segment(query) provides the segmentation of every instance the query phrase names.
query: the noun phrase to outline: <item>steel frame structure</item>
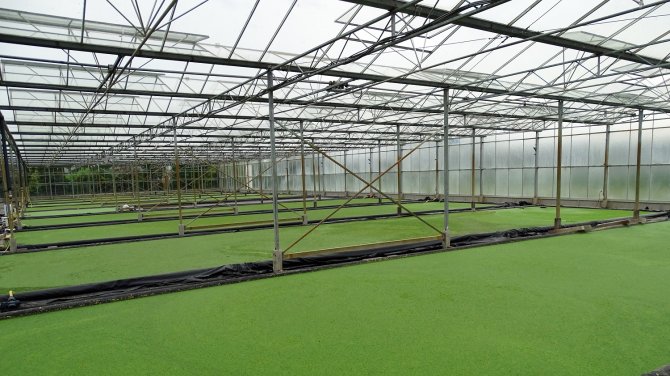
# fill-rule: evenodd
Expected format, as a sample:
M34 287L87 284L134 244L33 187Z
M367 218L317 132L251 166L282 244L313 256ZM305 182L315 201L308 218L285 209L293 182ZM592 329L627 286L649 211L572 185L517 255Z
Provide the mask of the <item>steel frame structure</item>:
M670 30L666 26L670 0L647 2L586 1L576 7L565 0L513 2L507 0L453 1L344 0L334 5L343 12L334 20L326 13L314 16L322 22L333 21L340 31L324 36L324 42L290 51L273 50L273 46L303 14L297 0L275 2L285 11L264 45L244 43L257 14L268 4L250 0L244 23L229 46L209 43L207 35L179 31L179 26L207 11L211 3L180 1L162 2L145 9L135 0L130 1L136 17L124 12L121 2L107 1L106 8L125 22L109 23L88 19L85 0L81 18L70 18L14 9L0 9L0 46L20 45L22 53L0 54L0 85L5 93L0 106L25 166L127 165L132 163L163 164L196 161L245 161L269 158L272 168L276 234L277 228L277 159L300 151L304 163L305 144L326 159L329 152L395 145L398 149L396 165L401 173L402 144L437 142L444 148L443 171L448 171L448 137L460 137L472 139L472 201L474 209L475 172L474 139L502 132L539 131L555 127L559 130L558 145L556 228L560 228L561 132L564 123L607 126L636 118L641 129L644 114L670 113L670 92L667 74L670 67ZM445 199L444 242L448 246L448 206ZM639 145L635 218L639 218ZM374 190L378 177L360 178L370 191ZM282 252L275 236L275 260L281 269ZM398 172L398 214L401 210L401 180ZM444 179L443 196L449 197L448 179ZM306 189L303 177L303 197L306 202Z

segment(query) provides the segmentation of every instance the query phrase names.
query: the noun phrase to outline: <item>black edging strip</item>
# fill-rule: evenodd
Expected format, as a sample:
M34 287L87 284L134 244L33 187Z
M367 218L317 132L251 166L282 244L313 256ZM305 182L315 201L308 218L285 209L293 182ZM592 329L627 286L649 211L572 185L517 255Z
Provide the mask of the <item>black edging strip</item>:
M480 246L557 236L562 233L552 233L553 226L547 226L461 236L451 239L451 248L443 249L440 241L428 241L407 245L387 247L382 249L357 251L292 259L284 261L284 272L275 274L272 270L272 261L265 261L226 265L213 268L202 269L73 286L34 291L16 294L16 298L21 301L21 306L17 309L0 312L0 319L4 319L46 312L174 292L293 274L376 261L442 252L448 252ZM604 224L621 222L616 220L605 220L580 223L562 227L596 226ZM668 220L668 211L643 216L648 219ZM0 303L7 303L8 296L0 296Z

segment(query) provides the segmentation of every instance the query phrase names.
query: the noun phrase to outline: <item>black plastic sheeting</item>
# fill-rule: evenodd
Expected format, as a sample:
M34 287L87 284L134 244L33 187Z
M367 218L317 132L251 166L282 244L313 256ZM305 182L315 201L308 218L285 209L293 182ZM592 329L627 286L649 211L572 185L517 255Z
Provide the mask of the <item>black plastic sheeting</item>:
M644 374L641 376L670 376L670 365L666 365L655 370Z
M157 294L232 283L281 275L310 271L380 259L441 251L449 251L481 245L550 236L553 227L543 227L527 228L455 237L451 239L451 248L443 250L441 241L432 240L406 245L399 245L373 250L364 250L302 257L283 261L284 273L273 273L271 261L264 261L226 265L217 267L110 281L19 293L14 296L21 304L10 309L7 305L9 296L0 296L0 319L36 313L76 307ZM589 226L615 222L613 220L603 220L576 224L564 227ZM644 216L648 219L668 217L667 211Z

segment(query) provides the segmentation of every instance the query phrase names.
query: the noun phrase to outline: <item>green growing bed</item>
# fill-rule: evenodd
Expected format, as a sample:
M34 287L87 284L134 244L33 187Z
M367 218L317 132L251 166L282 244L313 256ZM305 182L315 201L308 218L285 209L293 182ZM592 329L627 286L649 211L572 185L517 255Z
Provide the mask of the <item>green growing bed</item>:
M127 374L343 375L350 374L409 375L638 375L670 362L670 307L667 302L667 277L670 273L669 247L666 240L670 223L661 223L514 243L367 264L159 296L1 321L3 367L15 374Z
M266 259L270 259L273 246L273 232L269 229L231 233L103 245L7 256L0 257L0 291L11 289L21 291L154 274ZM434 231L414 218L393 218L380 220L322 225L295 248L295 252L435 235ZM554 211L550 208L511 209L456 213L451 215L450 230L453 236L523 227L548 226L553 223ZM623 217L631 212L609 210L563 208L563 219L565 224L600 219ZM283 249L307 231L307 226L281 228L280 237ZM440 229L443 221L441 214L422 217Z

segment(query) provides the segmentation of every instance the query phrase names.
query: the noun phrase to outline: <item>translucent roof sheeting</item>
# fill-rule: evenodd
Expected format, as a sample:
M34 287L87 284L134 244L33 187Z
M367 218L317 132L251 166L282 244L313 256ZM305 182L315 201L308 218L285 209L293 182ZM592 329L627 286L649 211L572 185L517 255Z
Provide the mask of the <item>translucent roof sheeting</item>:
M210 160L229 159L235 142L238 158L257 158L267 153L269 144L269 94L273 95L279 152L292 154L300 141L300 133L323 149L336 150L394 143L398 132L403 143L439 137L444 122L445 92L449 93L449 127L452 136L518 131L538 131L557 124L559 102L564 105L563 122L599 126L631 120L641 109L647 114L670 113L668 78L670 71L670 2L535 1L531 0L500 1L288 0L233 2L190 0L155 2L91 0L59 4L43 0L21 1L4 1L0 10L0 108L26 162L37 165L94 163L140 159L166 162L176 147Z

